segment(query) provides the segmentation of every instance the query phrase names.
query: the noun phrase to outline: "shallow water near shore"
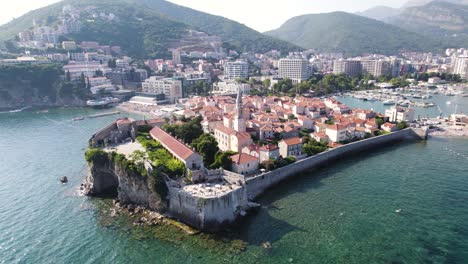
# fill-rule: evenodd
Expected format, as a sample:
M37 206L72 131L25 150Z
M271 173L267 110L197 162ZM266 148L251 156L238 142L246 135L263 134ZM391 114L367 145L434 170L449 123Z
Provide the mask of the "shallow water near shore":
M187 235L172 226L154 227L133 227L131 219L107 219L102 212L110 201L78 196L77 191L86 174L86 165L83 156L89 137L100 128L118 116L111 116L74 122L72 118L100 111L77 109L56 109L46 113L25 112L0 115L0 263L261 263L385 263L394 262L417 263L466 263L468 256L468 140L453 138L433 138L426 142L403 143L335 162L326 167L310 171L269 191L257 201L263 206L257 214L247 219L242 226L224 235ZM65 174L71 182L62 186L57 179ZM268 241L273 247L267 251L261 244Z

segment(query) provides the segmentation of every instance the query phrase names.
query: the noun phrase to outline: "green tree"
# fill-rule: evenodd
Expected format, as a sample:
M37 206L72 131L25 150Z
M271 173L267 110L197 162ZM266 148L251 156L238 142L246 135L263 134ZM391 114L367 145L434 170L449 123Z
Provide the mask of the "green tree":
M95 77L103 77L104 76L102 71L100 70L96 70L94 74Z
M312 156L325 151L326 149L327 151L327 146L325 143L321 142L317 142L316 140L312 139L310 139L307 143L303 145L303 150L308 156Z
M86 83L86 79L84 73L81 73L80 78L80 82L79 80L80 86L81 88L85 89L87 85Z
M191 147L195 148L198 153L202 154L203 159L205 164L207 167L215 162L215 156L218 151L219 151L218 144L216 140L212 135L208 134L202 134L200 137L192 141L191 146Z
M379 127L384 124L384 120L380 117L376 117L376 122L378 126Z
M408 127L407 123L404 121L402 121L397 124L397 128L400 130L404 129Z
M401 78L394 78L390 80L390 82L393 86L400 87L405 87L409 86L410 83L405 79Z
M308 92L311 89L312 85L307 81L302 81L302 82L298 84L297 89L298 93L301 94Z
M232 163L231 156L235 155L237 153L229 151L225 152L219 151L215 156L215 162L209 167L213 169L220 168L222 168L226 170L231 170L232 168Z
M69 82L71 81L71 76L70 71L67 71L66 74L66 81Z
M265 160L267 161L263 161L260 165L260 167L266 170L267 171L271 171L277 168L276 160Z
M108 67L111 68L116 68L117 64L116 63L116 59L109 59L108 62Z
M163 129L173 136L183 140L186 144L191 144L193 140L197 139L199 137L203 134L203 130L201 124L202 118L200 115L189 122L186 123L181 125L174 125L164 124Z

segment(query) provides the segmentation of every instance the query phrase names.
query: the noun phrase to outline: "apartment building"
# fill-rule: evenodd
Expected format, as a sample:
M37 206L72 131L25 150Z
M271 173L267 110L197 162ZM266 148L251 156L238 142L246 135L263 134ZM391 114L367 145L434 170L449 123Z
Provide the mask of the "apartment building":
M458 74L464 79L468 79L468 56L461 56L454 59L454 61L452 71L452 73L457 74Z
M229 80L234 80L239 78L244 79L248 78L249 76L249 65L247 62L241 61L236 61L234 62L226 62L224 66L224 79Z
M163 79L157 79L156 76L152 76L144 81L142 84L142 89L144 93L155 94L164 94L166 100L167 100L171 103L175 103L177 99L183 98L182 89L182 82L183 81L169 78Z
M291 79L295 84L299 83L304 80L308 80L311 75L311 71L307 61L302 59L294 59L284 58L279 60L278 64L279 72L279 77Z

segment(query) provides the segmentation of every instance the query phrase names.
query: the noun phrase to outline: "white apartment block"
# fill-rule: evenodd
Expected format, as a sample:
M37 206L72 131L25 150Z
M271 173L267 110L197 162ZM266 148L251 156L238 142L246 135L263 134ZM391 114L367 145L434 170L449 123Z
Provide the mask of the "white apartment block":
M164 94L166 99L171 103L175 103L177 99L183 98L182 89L182 81L169 78L163 79L157 79L154 75L144 81L142 84L142 89L144 93L155 94Z
M452 73L457 74L458 74L464 79L468 79L468 56L460 56L455 59L453 65Z
M70 73L71 80L78 80L81 76L82 73L86 77L91 78L95 75L98 70L105 74L111 71L111 69L107 67L107 64L101 64L98 62L72 62L62 67L65 73Z
M229 80L234 80L238 78L245 79L249 77L249 65L247 62L241 61L237 61L233 62L226 62L224 66L224 79Z
M34 33L34 40L38 41L42 41L45 43L57 43L58 37L56 31L51 27L38 27Z
M117 68L129 68L130 64L129 66L129 61L124 59L118 59L117 61L116 59L116 64Z
M244 94L249 94L251 89L250 85L248 84L236 82L219 82L215 84L214 85L213 93L218 94L236 94L240 91Z
M375 77L379 77L380 76L390 74L392 73L390 62L381 60L361 60L362 72L362 74L370 74Z
M23 31L18 33L19 40L22 42L29 42L33 40L33 32L29 31Z
M345 74L351 76L356 76L362 73L362 66L360 61L356 60L347 60L341 59L336 61L335 60L333 67L333 73L336 74Z
M299 83L304 80L308 80L310 78L311 74L309 66L307 61L302 59L292 59L284 58L279 60L278 64L279 72L280 77L284 78L288 78L292 80L294 84L295 83Z
M388 117L390 122L413 121L415 118L414 119L415 114L415 110L411 108L396 107L392 107L392 108L386 110L385 112L385 116Z
M62 48L66 50L75 50L77 47L76 43L73 41L63 41L62 44Z

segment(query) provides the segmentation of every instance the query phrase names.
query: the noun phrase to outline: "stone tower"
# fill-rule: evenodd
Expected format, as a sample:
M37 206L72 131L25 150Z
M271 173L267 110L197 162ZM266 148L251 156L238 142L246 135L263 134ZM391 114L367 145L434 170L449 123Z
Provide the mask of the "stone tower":
M233 121L234 130L238 132L245 132L246 130L246 126L245 121L243 117L243 110L242 93L240 89L239 89L236 101L236 114Z

